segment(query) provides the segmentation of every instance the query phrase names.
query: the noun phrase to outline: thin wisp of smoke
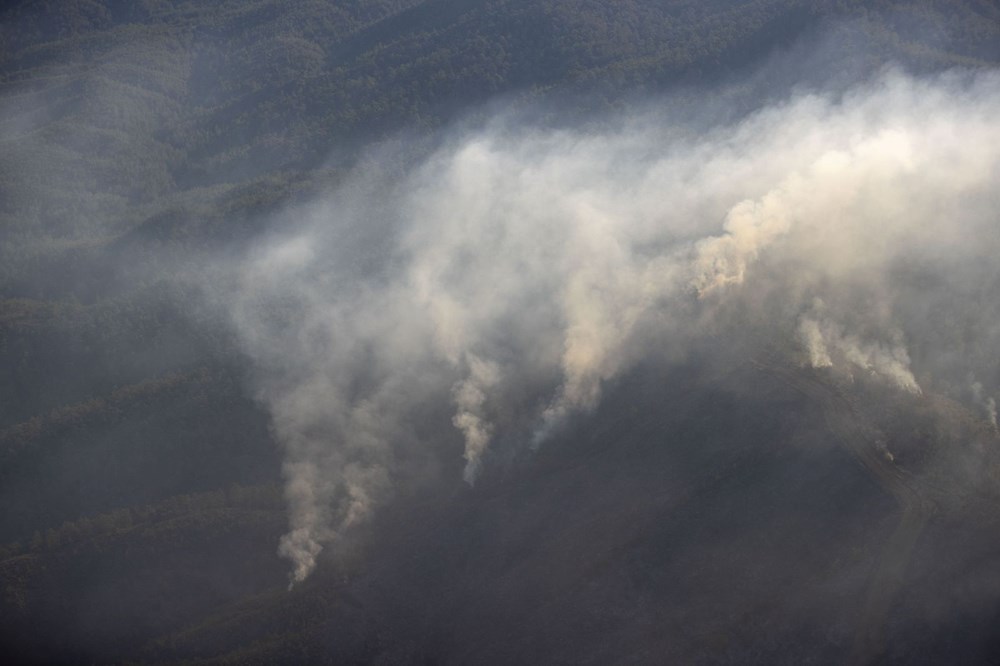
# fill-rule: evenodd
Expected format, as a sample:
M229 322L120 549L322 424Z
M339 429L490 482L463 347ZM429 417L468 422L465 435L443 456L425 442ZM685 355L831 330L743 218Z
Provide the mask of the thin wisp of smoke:
M976 401L992 407L996 363L983 352L960 357L936 353L950 340L973 334L987 350L1000 329L996 310L957 298L998 248L994 232L1000 180L1000 79L993 75L958 73L923 81L893 72L839 97L803 94L730 125L694 134L655 113L620 120L610 130L589 132L525 127L503 119L459 133L402 178L389 180L364 172L320 202L285 215L295 230L262 246L240 266L237 292L225 295L236 329L257 370L258 389L286 455L285 472L291 525L280 552L293 563L293 582L307 578L321 549L388 499L401 446L431 446L412 435L412 421L435 405L451 402L454 426L464 439L465 481L474 484L502 433L518 433L529 447L542 445L566 420L595 408L606 383L651 357L678 357L706 334L778 348L791 362L863 374L907 392L919 393L938 376L964 376L977 368ZM950 328L925 318L927 303L972 314ZM747 326L722 316L741 303L755 314ZM933 277L933 290L912 277L914 270Z

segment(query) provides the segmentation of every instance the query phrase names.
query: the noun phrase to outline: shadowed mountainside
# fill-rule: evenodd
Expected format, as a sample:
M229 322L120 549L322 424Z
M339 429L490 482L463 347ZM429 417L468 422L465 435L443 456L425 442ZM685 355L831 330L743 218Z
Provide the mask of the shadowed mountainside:
M662 659L722 663L844 662L853 655L862 663L882 654L893 663L934 663L944 657L979 663L996 654L997 588L989 563L998 553L995 483L1000 470L1000 441L991 429L956 404L928 396L900 400L877 386L846 386L823 372L754 364L709 376L693 367L647 368L620 381L593 416L532 457L488 474L473 492L459 483L431 485L401 498L326 558L315 577L286 594L282 572L263 546L281 530L281 508L263 490L243 489L155 506L62 529L3 561L7 626L37 640L25 641L23 657L138 658L155 664L194 659L208 663L345 662L509 663L513 661L662 663ZM903 410L949 426L954 436L896 430L892 418ZM900 543L912 510L897 493L897 477L926 502L923 517ZM56 627L30 620L34 616L59 624L65 643L46 639ZM85 581L89 587L76 595L64 592Z

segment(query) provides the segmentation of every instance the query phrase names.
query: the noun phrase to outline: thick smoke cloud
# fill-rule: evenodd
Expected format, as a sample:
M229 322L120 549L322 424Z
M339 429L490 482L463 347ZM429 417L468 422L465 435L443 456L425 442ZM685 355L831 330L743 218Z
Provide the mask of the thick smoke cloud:
M283 448L291 524L280 550L293 564L293 581L307 578L321 549L389 498L403 451L441 445L420 434L419 423L448 403L453 426L464 440L465 480L471 485L502 447L539 446L565 422L595 407L606 383L648 359L680 359L707 337L726 347L776 354L786 362L871 378L905 392L961 392L995 420L997 313L996 224L1000 201L1000 78L991 74L953 73L927 81L893 73L839 95L801 94L726 126L695 131L656 111L609 120L597 130L541 129L502 116L479 128L457 130L434 153L393 175L368 167L323 201L284 215L285 233L259 247L240 267L238 290L224 294L245 349L256 364L259 391Z

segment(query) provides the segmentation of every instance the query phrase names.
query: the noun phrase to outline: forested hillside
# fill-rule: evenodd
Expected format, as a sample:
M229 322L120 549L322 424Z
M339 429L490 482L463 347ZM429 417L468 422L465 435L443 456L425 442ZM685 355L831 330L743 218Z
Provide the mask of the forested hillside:
M382 147L408 142L418 154L454 122L477 122L498 107L530 114L543 127L583 121L668 95L683 113L685 100L719 95L719 116L731 119L794 90L840 85L892 65L916 73L1000 65L1000 6L990 0L337 0L196 2L189 0L39 0L7 3L0 13L0 612L0 652L18 662L241 663L467 663L614 662L622 644L646 645L637 660L779 663L782 646L829 641L822 658L835 661L850 650L844 605L828 636L813 635L816 624L791 625L776 603L726 608L698 602L700 590L778 580L774 598L816 588L820 601L801 598L805 618L827 618L822 607L863 588L860 577L888 531L890 504L847 454L830 446L808 455L755 444L821 430L831 417L804 404L803 392L766 370L744 368L763 388L748 407L718 408L714 390L677 396L641 374L627 382L651 382L636 405L622 388L588 428L568 432L523 474L488 476L476 496L463 485L408 487L368 532L347 541L315 578L287 593L287 568L276 551L286 527L280 450L234 333L188 278L197 267L239 254L282 222L281 213L344 181ZM727 530L774 515L775 525L741 543L765 553L797 530L816 535L798 570L782 571L751 553L733 562L697 561L711 535L692 524L704 514ZM996 553L978 535L998 522L978 495L962 498L974 518L935 523L925 555L954 539L973 544L957 558L973 566ZM997 436L964 406L929 395L905 408L938 415L953 428L940 441L992 447ZM981 616L926 638L932 652L965 631L980 641L956 653L974 660L1000 650L982 641L984 617L1000 617L986 592ZM922 423L917 437L885 409L864 417L908 444L913 461L933 454L936 423ZM779 478L789 496L769 496L768 480L782 464L798 470L815 454L848 480ZM825 532L810 515L833 511L813 490L837 485L842 510L860 519ZM735 489L736 470L746 471L767 516L752 515ZM648 455L699 480L666 491ZM923 656L907 627L893 645L895 659ZM625 456L612 461L594 442L619 432ZM690 601L691 616L655 608L659 594ZM648 444L668 431L681 433L678 448L649 454ZM940 591L948 582L929 566L907 574ZM740 441L738 411L766 413ZM908 602L934 616L932 593L916 591ZM589 517L561 524L558 512L583 503ZM616 430L625 411L661 414ZM691 586L675 590L668 572L694 571ZM519 636L507 643L490 630L502 624ZM779 516L781 506L801 502L801 514ZM638 502L622 489L629 484L651 501ZM694 545L681 545L678 533L696 532ZM660 412L667 399L691 409ZM550 593L563 600L551 608L542 605ZM586 607L566 625L557 618ZM476 574L491 574L480 592Z
M594 107L619 104L630 93L660 89L679 82L696 83L751 69L775 51L822 37L822 27L837 26L829 56L839 59L836 67L816 65L819 78L841 70L871 70L893 60L918 69L995 62L1000 56L997 8L991 2L811 2L788 0L605 3L462 1L424 2L266 2L200 3L25 2L7 8L2 18L3 170L3 232L19 253L4 259L6 272L24 261L22 243L35 238L70 244L104 241L155 218L155 234L185 237L190 225L152 217L157 213L203 217L219 206L250 212L300 187L308 169L329 159L338 165L362 145L401 129L430 128L499 94L525 98L573 90L587 94L578 103Z

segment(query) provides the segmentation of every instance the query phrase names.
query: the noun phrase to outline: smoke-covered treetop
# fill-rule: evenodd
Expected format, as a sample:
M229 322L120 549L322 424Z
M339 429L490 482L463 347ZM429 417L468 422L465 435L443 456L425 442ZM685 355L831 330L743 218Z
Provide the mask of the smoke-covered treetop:
M391 492L398 450L441 446L436 436L423 442L413 426L451 401L454 426L464 437L465 480L472 485L486 462L541 446L570 419L583 418L601 402L602 388L637 366L709 356L711 366L775 355L779 363L828 369L851 380L873 380L905 394L952 392L995 421L992 393L1000 370L989 351L997 345L997 306L967 294L971 286L992 285L1000 132L992 113L1000 104L1000 83L995 74L956 73L919 80L893 72L834 97L804 94L707 133L687 132L658 111L622 118L605 132L539 129L506 118L456 135L404 177L362 169L342 189L284 215L283 233L265 240L236 271L234 293L225 289L215 297L231 307L237 332L254 362L261 392L288 456L285 468L293 523L281 551L293 561L295 581L305 579L323 545L370 514ZM926 312L960 320L958 326L940 327ZM976 345L957 356L951 350L972 338Z

